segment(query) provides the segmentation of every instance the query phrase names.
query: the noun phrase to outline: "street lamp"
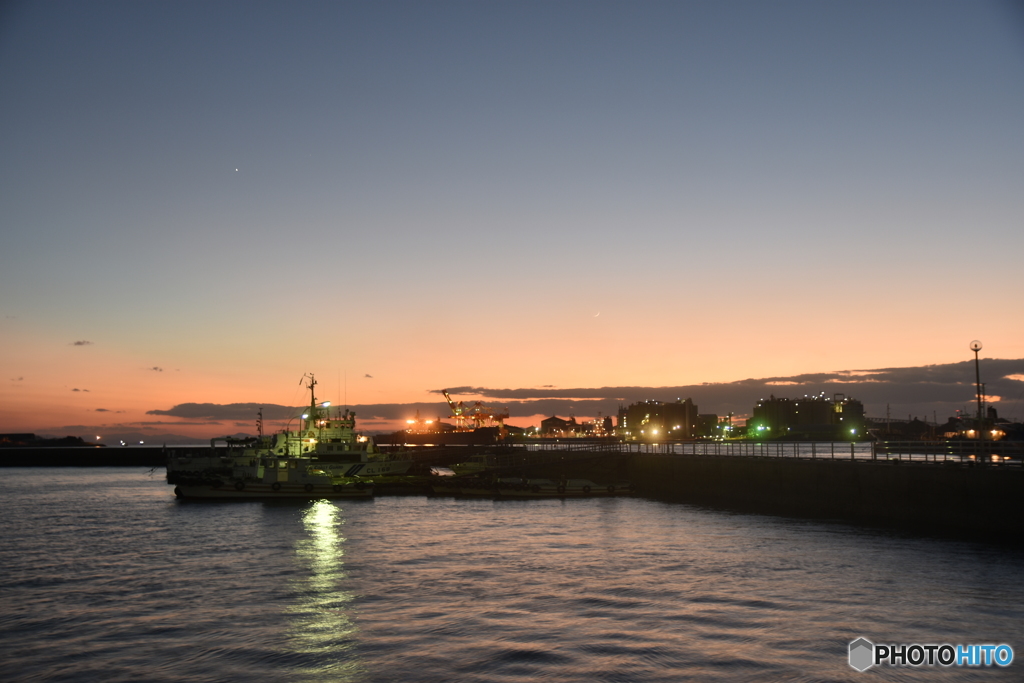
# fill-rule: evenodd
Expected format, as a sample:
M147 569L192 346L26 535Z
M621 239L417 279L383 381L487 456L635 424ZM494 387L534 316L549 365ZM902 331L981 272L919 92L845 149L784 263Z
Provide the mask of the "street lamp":
M980 380L979 352L983 347L982 342L975 340L970 343L970 347L975 355L976 383L977 409L977 426L979 442L978 447L978 462L981 462L983 458L983 449L982 447L984 439L983 417L982 404L982 387Z

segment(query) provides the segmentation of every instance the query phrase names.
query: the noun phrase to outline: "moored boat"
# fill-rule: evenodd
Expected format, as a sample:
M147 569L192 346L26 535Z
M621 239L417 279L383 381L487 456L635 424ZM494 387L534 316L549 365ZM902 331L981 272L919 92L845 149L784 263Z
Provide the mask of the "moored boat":
M453 464L450 468L458 475L463 476L478 475L498 468L498 463L496 455L489 453L477 453L469 456L465 461Z
M373 496L373 482L345 476L331 469L329 465L305 456L256 456L243 452L230 455L208 457L172 456L168 461L168 483L175 484L174 494L180 498L236 499L245 498L295 498L308 499L331 498L364 498Z
M210 449L170 449L167 461L167 483L175 486L175 494L184 498L348 498L373 496L373 481L366 478L406 473L413 461L396 454L385 454L376 449L371 439L355 432L355 413L348 410L332 414L329 402L319 403L315 396L316 379L309 375L310 404L300 417L300 429L282 431L269 435L262 435L262 415L257 421L259 436L245 439L221 438L212 439Z

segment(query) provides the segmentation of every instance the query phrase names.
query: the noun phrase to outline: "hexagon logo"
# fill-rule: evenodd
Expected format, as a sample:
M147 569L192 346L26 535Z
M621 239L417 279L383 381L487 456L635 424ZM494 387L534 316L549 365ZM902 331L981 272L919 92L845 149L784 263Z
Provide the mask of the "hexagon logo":
M873 643L861 637L856 640L849 643L849 665L861 673L873 665L873 661L874 647Z

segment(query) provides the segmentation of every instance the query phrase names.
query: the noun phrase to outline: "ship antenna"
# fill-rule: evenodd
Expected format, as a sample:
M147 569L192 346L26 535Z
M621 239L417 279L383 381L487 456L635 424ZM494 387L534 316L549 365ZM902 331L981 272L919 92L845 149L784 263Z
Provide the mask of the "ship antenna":
M263 434L263 424L262 407L260 407L258 411L257 428L259 437L262 438Z
M308 387L311 393L311 407L315 407L315 397L314 388L317 383L313 374L311 372L309 375L309 382Z

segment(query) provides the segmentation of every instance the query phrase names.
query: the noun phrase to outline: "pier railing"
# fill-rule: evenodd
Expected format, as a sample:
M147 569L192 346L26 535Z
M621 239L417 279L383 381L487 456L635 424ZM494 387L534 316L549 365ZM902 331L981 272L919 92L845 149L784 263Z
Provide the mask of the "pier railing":
M874 459L873 442L853 442L761 441L702 441L659 444L626 444L638 448L637 452L688 455L765 457L809 459Z
M815 460L820 459L866 461L887 461L929 463L960 463L981 462L1020 467L1024 458L1024 442L952 440L948 441L882 441L878 442L820 441L705 441L658 443L590 443L556 442L523 444L528 451L539 455L556 451L578 457L588 454L616 454L641 453L692 456L725 456L787 458Z
M981 460L1010 463L1014 461L1019 466L1024 458L1024 442L1008 441L950 440L946 441L883 441L875 443L875 450L879 457L893 459L907 459L931 461L955 461Z

